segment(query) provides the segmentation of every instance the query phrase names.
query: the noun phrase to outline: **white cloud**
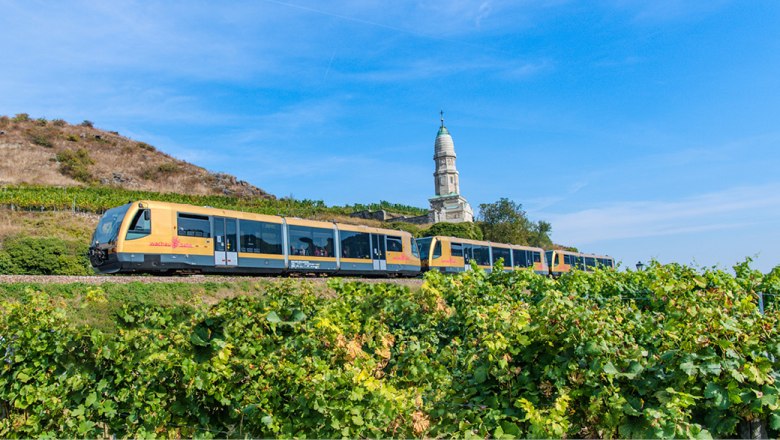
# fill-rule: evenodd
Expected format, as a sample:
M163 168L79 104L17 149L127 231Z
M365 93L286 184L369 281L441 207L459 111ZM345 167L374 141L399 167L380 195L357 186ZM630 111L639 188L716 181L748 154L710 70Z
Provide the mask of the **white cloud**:
M553 225L553 238L558 242L579 245L605 240L613 240L660 236L668 236L693 232L720 231L739 228L780 219L780 182L756 186L744 186L672 201L630 201L564 214L549 214L545 216Z

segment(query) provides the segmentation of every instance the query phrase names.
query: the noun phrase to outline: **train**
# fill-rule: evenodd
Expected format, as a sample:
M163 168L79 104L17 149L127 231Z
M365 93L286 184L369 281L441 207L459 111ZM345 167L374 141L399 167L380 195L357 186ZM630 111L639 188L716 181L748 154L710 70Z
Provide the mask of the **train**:
M537 273L556 276L573 268L589 270L597 266L614 267L614 260L610 257L482 241L440 236L415 239L409 232L382 228L252 213L215 208L148 200L130 202L106 211L99 221L89 247L90 262L96 272L105 274L124 273L178 274L199 273L209 274L284 275L304 274L357 276L416 277L429 269L449 273L467 270L474 264L490 271L500 258L505 270L532 268Z

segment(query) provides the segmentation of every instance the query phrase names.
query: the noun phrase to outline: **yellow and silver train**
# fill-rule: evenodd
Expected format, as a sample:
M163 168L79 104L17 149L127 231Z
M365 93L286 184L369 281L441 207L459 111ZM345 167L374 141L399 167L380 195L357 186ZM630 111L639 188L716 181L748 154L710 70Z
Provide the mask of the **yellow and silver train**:
M169 272L251 274L324 273L350 275L417 276L420 272L418 249L410 233L402 231L267 215L154 201L138 201L108 210L98 223L90 248L90 261L96 271L103 273L132 272L164 273Z
M500 258L506 271L528 268L540 274L558 276L573 269L590 270L598 266L614 267L614 260L610 257L556 250L546 252L540 248L440 236L415 239L408 232L363 226L291 218L155 201L137 201L108 210L100 220L93 235L89 253L91 264L99 273L172 273L276 274L312 273L365 276L416 276L425 271L437 270L448 274L470 269L472 261L488 272Z
M438 270L445 273L461 272L470 268L471 262L475 261L477 265L487 271L492 270L494 263L503 257L504 271L525 268L531 268L537 273L547 275L549 271L545 260L543 256L545 251L540 248L505 244L451 237L439 236L416 239L420 250L421 271Z
M614 260L612 257L592 254L587 254L563 250L548 250L545 255L550 275L557 277L566 272L576 269L587 271L591 271L597 267L615 268Z

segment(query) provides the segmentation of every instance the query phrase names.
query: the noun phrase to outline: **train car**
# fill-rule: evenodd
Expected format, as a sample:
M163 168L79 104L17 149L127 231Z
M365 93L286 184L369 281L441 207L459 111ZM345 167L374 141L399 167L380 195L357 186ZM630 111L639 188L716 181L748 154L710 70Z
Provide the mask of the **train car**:
M590 254L587 254L563 250L551 250L546 252L546 260L550 270L550 274L556 277L575 268L582 270L591 271L598 267L604 267L613 268L615 265L613 257Z
M267 215L155 201L138 201L108 210L99 221L90 246L90 259L94 269L101 273L129 273L136 272L159 273L285 274L295 273L412 276L420 274L418 249L411 234L402 231Z
M438 270L444 273L454 273L468 270L471 266L471 261L475 261L477 265L487 271L491 271L495 262L501 257L506 271L524 268L531 268L539 274L548 274L548 269L543 256L544 250L540 248L496 243L452 237L437 236L416 239L420 250L421 271Z

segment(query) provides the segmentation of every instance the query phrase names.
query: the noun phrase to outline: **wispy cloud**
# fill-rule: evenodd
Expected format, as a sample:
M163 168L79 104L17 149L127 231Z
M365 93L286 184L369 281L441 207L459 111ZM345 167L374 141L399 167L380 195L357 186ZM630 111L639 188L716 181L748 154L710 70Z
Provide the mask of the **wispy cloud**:
M699 16L719 9L733 0L711 0L702 2L698 2L683 0L656 0L652 1L636 0L608 0L606 3L612 7L631 13L635 22L654 24L653 23L665 22Z
M560 242L578 245L604 240L628 239L643 237L665 236L685 233L726 230L734 228L740 228L770 219L780 220L780 182L756 186L744 186L677 200L663 201L630 201L559 215L546 215L554 226L554 239Z

